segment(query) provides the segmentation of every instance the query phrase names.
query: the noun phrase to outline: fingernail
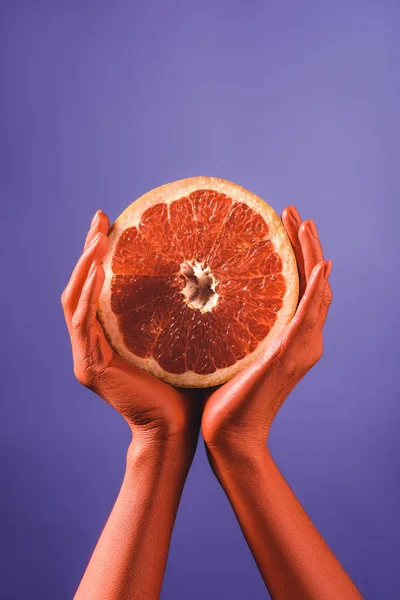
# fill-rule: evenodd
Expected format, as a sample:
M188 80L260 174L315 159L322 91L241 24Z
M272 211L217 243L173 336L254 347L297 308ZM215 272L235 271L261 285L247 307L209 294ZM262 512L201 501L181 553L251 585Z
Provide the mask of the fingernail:
M99 210L98 209L93 217L90 227L92 228L98 222L101 211Z
M294 222L298 225L301 225L302 221L300 216L298 212L295 208L296 207L291 207L290 210L290 216Z
M289 217L292 222L295 226L297 228L301 225L301 221L298 220L295 215L291 212L289 212Z
M326 280L328 279L331 272L332 266L332 260L330 260L325 262L324 271L324 276Z
M312 235L315 239L318 239L318 234L316 226L312 218L307 223L310 231Z

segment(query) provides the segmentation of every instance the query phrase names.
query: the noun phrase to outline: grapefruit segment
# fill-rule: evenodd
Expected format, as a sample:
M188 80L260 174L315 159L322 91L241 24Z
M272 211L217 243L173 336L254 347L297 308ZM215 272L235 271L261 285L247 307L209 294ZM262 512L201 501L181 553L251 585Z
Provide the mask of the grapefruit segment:
M184 304L177 312L172 314L167 327L162 330L153 348L152 355L155 361L167 372L173 374L181 374L186 372L186 363L187 341L189 336L192 323L195 317L195 313Z
M250 279L256 277L260 277L273 272L277 273L281 272L282 264L279 257L274 250L271 240L267 239L256 243L248 247L243 250L239 250L228 258L224 258L219 262L214 263L212 267L213 272L217 278L220 277L224 279L230 278L235 280L240 279Z
M180 262L180 256L173 254L168 258L157 247L157 237L150 241L135 227L129 227L123 231L118 241L114 254L112 262L112 272L116 274L127 274L160 276L174 274L179 270Z
M188 387L206 387L223 383L261 354L276 338L293 316L298 300L298 278L296 260L284 227L275 211L265 202L250 192L230 182L216 178L196 177L165 185L149 192L130 205L115 222L109 233L109 250L104 260L105 280L99 301L98 316L113 349L127 360L173 385Z
M263 218L243 202L234 203L221 228L217 239L208 261L211 267L215 264L219 263L234 253L241 251L264 239L268 232L268 226Z
M195 218L192 204L188 198L182 198L173 202L169 206L169 220L172 232L172 239L170 240L175 248L175 252L179 252L179 255L183 258L180 260L192 260L195 256L195 252L197 245L197 231Z
M178 294L172 294L157 299L129 312L119 316L118 320L118 324L123 334L123 338L126 349L138 357L145 358L151 357L161 335L170 329L173 322L174 314L179 312L183 307L183 302Z
M141 275L134 276L124 275L114 275L111 284L111 307L115 315L122 315L141 308L147 304L155 302L164 296L168 296L179 291L183 288L184 283L181 278L174 276L165 277Z
M164 256L169 255L171 258L171 244L172 234L169 216L168 205L160 203L150 207L143 213L138 229L147 242L154 248L158 256ZM179 251L174 257L179 264L182 260L182 256Z
M207 259L221 230L223 224L232 206L232 200L224 194L215 192L214 190L198 190L190 194L189 198L192 203L196 225L196 231L198 243L196 250L196 260L201 263Z

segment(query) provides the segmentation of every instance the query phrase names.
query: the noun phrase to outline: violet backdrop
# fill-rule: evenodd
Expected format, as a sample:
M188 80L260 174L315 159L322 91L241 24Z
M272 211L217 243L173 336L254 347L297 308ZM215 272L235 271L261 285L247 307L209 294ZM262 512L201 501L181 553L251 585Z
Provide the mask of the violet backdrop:
M304 218L315 218L327 257L333 259L332 282L334 300L326 327L324 356L285 403L273 427L270 447L280 468L313 521L368 600L394 599L398 595L399 417L398 366L399 299L398 266L400 95L399 4L394 1L194 1L103 2L55 1L3 3L1 7L1 169L2 273L1 315L3 338L1 353L1 599L71 599L120 487L129 435L125 423L110 407L74 380L69 342L59 299L79 253L91 218L99 207L114 220L133 199L162 183L194 175L211 175L235 181L269 201L278 212L293 202ZM228 502L211 471L201 442L183 494L172 541L161 599L260 599L269 597Z

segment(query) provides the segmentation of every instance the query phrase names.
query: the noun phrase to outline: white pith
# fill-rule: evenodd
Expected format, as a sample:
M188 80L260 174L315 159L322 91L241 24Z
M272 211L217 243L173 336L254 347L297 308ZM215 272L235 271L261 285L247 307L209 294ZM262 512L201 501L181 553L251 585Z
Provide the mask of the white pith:
M115 222L109 234L109 246L107 254L102 262L105 272L105 280L99 299L98 315L111 345L123 358L172 385L184 387L207 387L224 383L262 354L274 343L281 332L291 319L296 309L298 298L298 276L296 260L284 226L276 212L263 200L242 187L222 179L206 177L193 177L164 185L145 194L130 205ZM151 357L144 359L133 354L125 345L116 317L111 308L111 282L113 275L111 266L113 254L120 235L128 227L138 226L144 213L149 207L159 203L169 204L199 189L206 189L225 194L235 202L243 202L262 216L268 225L270 230L267 236L273 244L282 261L282 273L286 283L286 289L283 305L271 330L265 339L261 341L255 350L233 365L216 371L208 375L200 375L190 371L180 374L173 374L166 371ZM210 299L215 303L211 306L206 305L203 309L211 310L218 300L216 292ZM196 269L201 269L197 262ZM191 308L199 309L195 305Z
M219 297L215 290L217 282L213 275L203 263L198 263L195 259L184 264L189 264L193 269L194 273L200 284L208 276L211 280L210 287L213 292L208 301L204 304L196 298L190 302L191 297L196 290L198 286L193 282L188 279L186 280L186 284L181 292L184 296L188 307L204 313L211 311L216 305Z

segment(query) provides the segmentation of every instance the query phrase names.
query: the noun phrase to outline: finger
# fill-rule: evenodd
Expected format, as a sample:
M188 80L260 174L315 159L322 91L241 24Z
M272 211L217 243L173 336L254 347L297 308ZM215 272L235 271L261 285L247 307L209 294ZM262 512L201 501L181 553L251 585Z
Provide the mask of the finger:
M107 234L109 230L110 226L109 220L107 215L100 210L98 210L95 214L92 220L85 242L84 247L84 251L86 250L98 232L103 232L101 233Z
M314 267L309 278L304 296L301 300L298 308L291 324L290 330L287 335L292 335L295 331L309 332L316 329L320 324L322 328L321 317L324 310L324 300L327 281L325 277L325 271L329 270L328 264L321 260Z
M325 276L328 282L331 273L332 267L332 260L330 259L331 260L327 261L326 267Z
M97 210L93 217L85 240L83 252L87 248L94 236L94 232L97 227L99 220L101 210Z
M62 295L62 303L67 324L69 325L78 304L79 299L81 295L83 287L89 271L90 265L95 261L99 264L107 252L108 244L108 238L104 233L98 232L85 252L81 256Z
M289 218L293 220L293 222L298 225L299 227L302 222L301 216L297 210L294 205L290 205L284 209L282 214L282 218L285 219Z
M105 276L103 267L94 261L91 266L88 276L83 287L81 295L79 299L77 307L72 318L72 328L75 334L80 338L89 340L94 330L99 297L104 281Z
M324 272L326 282L324 296L322 302L322 306L320 315L319 324L320 328L322 329L324 325L327 318L330 307L332 302L333 296L331 288L329 281L329 277L331 272L332 266L332 260L328 260L330 261L325 262L325 274Z
M71 338L74 361L74 370L78 380L85 385L90 387L97 375L109 365L113 356L113 352L105 337L102 327L96 317L98 305L99 296L104 283L105 275L103 266L93 262L87 279L84 285L78 305L71 322Z
M303 250L305 271L306 280L308 280L312 270L317 263L324 259L322 247L319 238L316 226L312 219L302 223L299 230L299 238ZM327 283L326 290L327 298L332 299L332 291L329 282ZM332 262L330 260L329 272L330 272ZM328 272L327 280L329 276Z
M315 265L324 259L321 243L318 237L318 232L316 227L314 221L311 219L302 223L299 229L299 238L303 253L306 280L308 280Z
M297 217L298 213L294 206L288 206L283 210L282 215L282 220L284 224L290 240L293 247L296 253L299 253L302 257L302 251L300 243L298 236L298 231L301 224L301 218L300 221Z
M299 228L301 224L301 218L294 206L290 206L285 208L282 214L282 219L295 254L299 275L299 297L301 298L305 292L306 283L303 252L299 238Z
M295 372L298 367L304 360L304 350L310 349L318 354L322 340L322 329L327 313L328 306L326 292L327 280L331 267L331 262L320 261L314 268L310 276L305 293L301 301L294 317L290 323L284 330L282 334L260 359L254 362L254 369L262 373L268 373L269 383L272 384L271 374L268 369L273 363L278 369L282 367L291 373ZM253 367L249 366L248 371Z

